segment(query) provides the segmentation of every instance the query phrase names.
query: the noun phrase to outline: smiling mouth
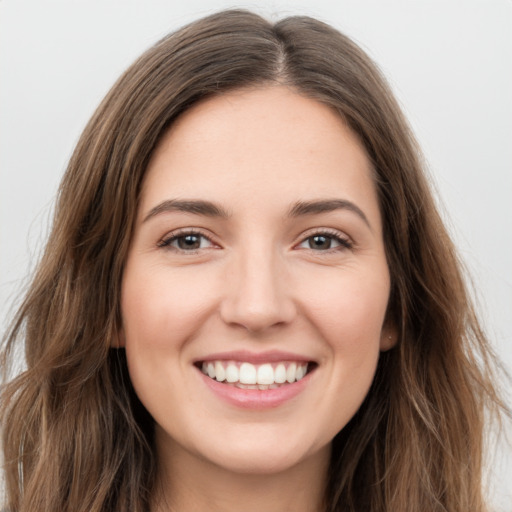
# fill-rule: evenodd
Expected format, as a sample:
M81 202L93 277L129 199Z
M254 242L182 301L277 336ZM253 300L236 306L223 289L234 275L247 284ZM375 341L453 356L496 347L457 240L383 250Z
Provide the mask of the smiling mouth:
M213 380L228 385L242 389L252 389L259 390L276 389L280 387L288 385L301 380L316 367L316 363L299 361L300 362L286 361L274 363L254 364L247 362L217 360L215 361L204 361L196 366L207 376Z

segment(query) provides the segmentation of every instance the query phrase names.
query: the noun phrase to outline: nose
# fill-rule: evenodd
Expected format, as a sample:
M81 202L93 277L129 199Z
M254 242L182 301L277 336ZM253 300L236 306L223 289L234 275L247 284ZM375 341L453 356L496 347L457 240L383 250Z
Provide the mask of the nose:
M270 251L265 251L261 250L251 251L246 251L238 256L228 270L228 276L220 310L221 316L224 322L230 325L240 326L253 333L261 332L273 327L290 323L296 315L296 308L287 279L287 275L285 262Z

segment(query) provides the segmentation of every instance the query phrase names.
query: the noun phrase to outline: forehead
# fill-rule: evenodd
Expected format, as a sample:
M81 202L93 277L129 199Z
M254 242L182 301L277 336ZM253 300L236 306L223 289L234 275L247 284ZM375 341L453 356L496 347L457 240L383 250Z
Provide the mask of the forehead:
M272 86L255 89L239 90L205 100L184 113L171 127L162 139L151 159L144 184L141 209L147 209L170 194L180 198L199 196L212 201L227 201L231 206L242 205L257 195L259 199L286 199L287 193L293 200L330 197L340 195L347 199L362 202L378 216L378 209L370 162L359 140L336 113L329 107L283 86Z

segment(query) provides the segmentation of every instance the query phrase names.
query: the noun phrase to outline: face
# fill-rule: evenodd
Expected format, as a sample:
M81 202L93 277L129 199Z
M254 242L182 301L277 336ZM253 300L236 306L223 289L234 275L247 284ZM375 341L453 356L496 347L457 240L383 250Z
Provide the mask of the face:
M156 422L157 449L166 454L187 453L190 458L237 472L281 472L319 454L328 455L331 440L355 414L371 385L380 351L391 346L393 334L384 322L390 286L379 209L370 163L360 143L338 116L327 107L281 86L232 92L200 103L184 114L163 138L150 162L143 187L138 218L125 269L122 288L122 328L119 341L126 349L129 371L136 393Z

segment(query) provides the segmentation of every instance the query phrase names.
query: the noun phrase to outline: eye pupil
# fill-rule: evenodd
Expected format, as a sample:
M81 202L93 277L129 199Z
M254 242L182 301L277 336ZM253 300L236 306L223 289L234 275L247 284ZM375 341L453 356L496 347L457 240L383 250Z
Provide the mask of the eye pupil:
M178 239L178 248L188 250L192 249L196 249L200 248L200 236L196 235L185 235L187 236L183 236Z
M309 239L309 245L311 249L317 249L315 250L324 249L329 249L331 246L331 238L323 235L315 235Z

